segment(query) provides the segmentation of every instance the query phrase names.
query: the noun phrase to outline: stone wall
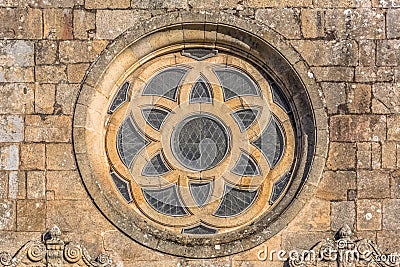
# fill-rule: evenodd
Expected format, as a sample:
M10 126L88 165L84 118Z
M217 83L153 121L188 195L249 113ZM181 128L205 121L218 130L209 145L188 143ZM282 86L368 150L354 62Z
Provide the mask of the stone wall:
M331 237L343 224L348 224L359 238L367 238L377 243L384 253L400 252L400 101L399 89L400 69L400 2L396 0L246 0L242 1L226 0L195 1L191 0L62 0L0 0L0 144L0 251L16 252L27 241L40 238L41 233L57 224L69 240L79 240L93 256L107 250L116 262L130 266L265 266L265 262L257 261L257 253L264 245L241 254L215 260L190 260L162 254L140 246L125 236L110 223L93 204L82 183L76 166L72 148L72 117L75 100L86 71L109 42L127 29L146 19L177 10L215 10L254 20L276 31L297 51L309 65L308 76L316 79L321 88L321 96L325 101L329 122L329 151L323 175L316 194L296 218L281 232L264 244L271 249L308 249L322 238ZM283 262L273 261L271 266L282 266Z

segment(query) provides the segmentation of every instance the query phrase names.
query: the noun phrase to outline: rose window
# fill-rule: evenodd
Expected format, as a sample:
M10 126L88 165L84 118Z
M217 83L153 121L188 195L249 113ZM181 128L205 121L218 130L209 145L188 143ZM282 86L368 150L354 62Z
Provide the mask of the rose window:
M128 203L133 211L146 218L146 223L182 235L202 237L228 232L253 222L272 208L284 194L292 178L296 147L294 123L290 104L276 82L260 68L243 58L215 50L199 49L190 49L160 56L145 63L124 79L113 97L108 111L110 115L107 125L106 144L107 157L111 167L110 177L123 200Z

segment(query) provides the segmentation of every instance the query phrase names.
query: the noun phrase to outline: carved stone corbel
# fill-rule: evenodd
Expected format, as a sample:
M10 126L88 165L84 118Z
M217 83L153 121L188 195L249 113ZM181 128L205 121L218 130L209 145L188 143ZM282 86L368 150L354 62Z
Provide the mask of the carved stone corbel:
M383 254L374 242L368 239L354 240L352 230L347 224L341 228L334 239L327 239L320 242L311 249L296 253L289 258L289 266L294 267L334 266L342 267L357 266L370 266L393 267L400 267L400 254Z
M96 259L92 260L92 259L86 249L76 242L64 242L61 238L61 230L55 225L51 230L43 234L43 238L42 241L30 241L27 243L12 257L10 253L6 252L0 252L0 266L20 267L25 266L44 266L61 267L76 264L80 266L103 267L112 267L112 259L105 253L99 255Z

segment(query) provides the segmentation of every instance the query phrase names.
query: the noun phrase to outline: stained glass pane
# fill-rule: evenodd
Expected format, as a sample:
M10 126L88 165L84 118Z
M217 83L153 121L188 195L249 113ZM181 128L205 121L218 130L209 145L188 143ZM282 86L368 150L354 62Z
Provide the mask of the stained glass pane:
M126 101L128 96L128 93L130 86L129 82L125 82L121 87L115 96L109 108L109 109L108 113L111 114L112 113Z
M255 120L256 119L259 112L257 109L244 109L235 112L231 114L237 123L241 131L242 132L249 128L251 125Z
M198 102L207 103L211 103L212 99L210 89L208 85L204 79L203 78L199 78L193 86L191 90L190 97L190 103L200 103Z
M205 182L207 183L202 182L196 183L198 182L190 182L189 185L190 192L196 204L200 207L204 206L207 203L212 192L212 183L210 182Z
M258 148L263 154L266 158L269 164L271 169L272 169L277 165L281 158L283 154L285 145L284 142L284 136L281 128L274 117L272 117L266 128L258 139L251 143Z
M244 153L241 153L237 162L232 170L233 173L242 176L255 176L260 175L260 172L258 167L256 163L251 157Z
M116 173L115 172L111 172L110 174L116 187L120 193L128 203L132 202L132 196L130 187L128 182L122 178Z
M163 189L142 189L145 198L147 202L152 208L161 213L170 216L183 216L188 215L186 211L177 192L177 188L176 184L171 186Z
M224 100L226 101L232 98L239 96L259 96L259 91L257 86L249 76L242 72L238 70L231 68L223 68L214 70L215 75L216 74L223 89L224 96Z
M180 84L183 78L187 72L187 69L181 68L169 68L155 75L144 88L143 95L154 95L158 96L165 97L172 100L176 100L177 91Z
M149 143L138 131L134 126L130 117L128 117L121 125L118 131L117 136L117 150L121 159L125 165L129 168L132 166L133 160L138 153Z
M161 154L158 154L152 158L145 166L142 172L142 175L145 176L156 176L164 174L170 171L170 170L165 163L165 162Z
M182 230L183 235L184 234L199 235L204 235L215 234L217 233L217 229L211 228L202 224L189 228L186 228Z
M277 181L274 183L271 196L269 202L272 205L280 196L286 187L290 179L291 173L289 172L287 172Z
M186 167L195 170L202 170L209 169L217 165L225 156L228 150L229 143L227 134L225 129L220 122L211 117L202 115L190 117L179 124L173 135L172 143L173 151L178 160Z
M168 115L169 113L166 111L161 109L155 108L148 108L142 110L142 114L148 124L153 128L159 131L162 124Z
M235 216L240 214L249 208L252 204L256 198L258 194L258 190L246 190L233 187L229 185L225 185L224 194L220 204L216 211L213 215L220 217L230 217Z

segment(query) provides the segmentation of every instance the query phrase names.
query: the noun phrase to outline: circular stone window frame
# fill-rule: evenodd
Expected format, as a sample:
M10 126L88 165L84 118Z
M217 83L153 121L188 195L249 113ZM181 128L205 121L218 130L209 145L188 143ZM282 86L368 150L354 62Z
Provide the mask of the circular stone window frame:
M307 64L297 52L275 31L252 20L246 20L221 12L172 12L143 22L125 32L111 42L89 69L83 81L75 107L73 121L73 144L77 166L85 187L97 207L111 223L126 235L144 246L169 254L193 258L212 258L235 254L258 246L285 228L314 194L325 164L328 145L328 124L320 87L313 77ZM190 47L208 47L214 49L225 49L261 64L281 87L294 104L294 109L298 138L299 149L303 152L297 164L296 174L283 197L270 212L251 225L237 230L208 238L177 235L149 226L144 218L136 216L110 184L110 167L107 160L104 142L98 142L105 136L107 127L107 111L114 94L122 84L132 68L138 67L152 57Z

